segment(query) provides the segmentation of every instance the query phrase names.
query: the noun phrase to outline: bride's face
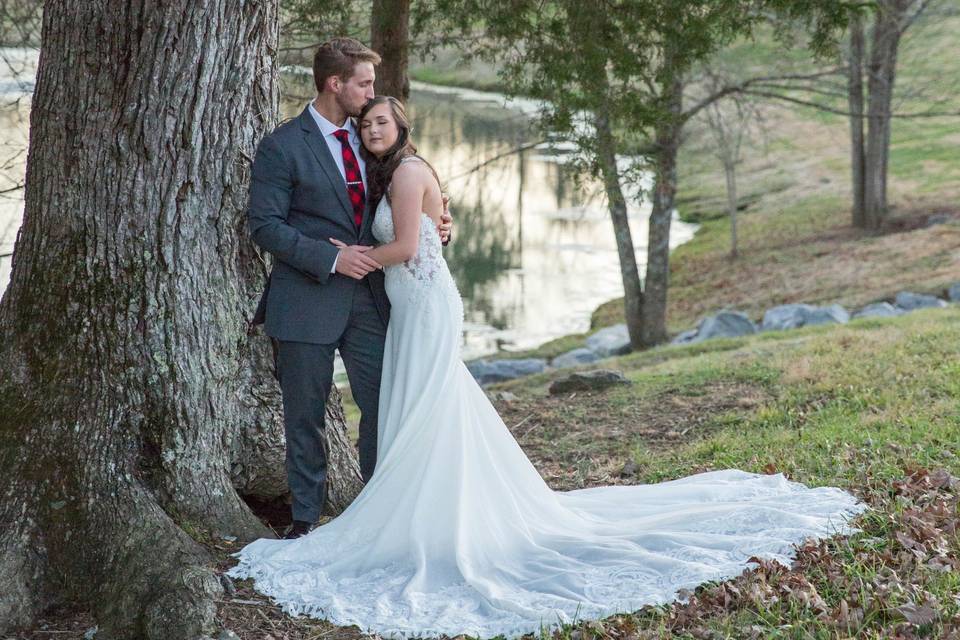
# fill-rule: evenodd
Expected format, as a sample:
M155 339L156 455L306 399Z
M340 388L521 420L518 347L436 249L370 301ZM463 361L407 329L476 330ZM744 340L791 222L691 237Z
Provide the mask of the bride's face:
M360 122L360 133L362 141L367 150L379 157L388 151L398 139L399 129L395 120L389 103L383 103L371 108Z

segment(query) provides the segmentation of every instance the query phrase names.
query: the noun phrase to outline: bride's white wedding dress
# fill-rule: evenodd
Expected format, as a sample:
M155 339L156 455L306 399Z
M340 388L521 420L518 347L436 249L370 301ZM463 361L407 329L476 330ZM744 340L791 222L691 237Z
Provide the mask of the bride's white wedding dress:
M379 411L378 458L374 475L351 506L334 520L295 540L258 539L236 554L241 562L228 575L255 578L255 589L273 598L289 615L305 614L389 637L421 637L441 635L516 636L577 619L595 619L675 599L677 590L742 573L751 555L790 561L792 545L806 538L849 532L846 519L864 508L849 494L837 488L808 488L778 475L759 475L733 470L704 473L654 485L601 487L567 492L553 491L543 482L459 357L463 304L444 260L434 222L422 213L418 254L406 263L386 268L386 288L393 307L385 347ZM394 240L392 213L385 197L374 214L373 233L381 243Z

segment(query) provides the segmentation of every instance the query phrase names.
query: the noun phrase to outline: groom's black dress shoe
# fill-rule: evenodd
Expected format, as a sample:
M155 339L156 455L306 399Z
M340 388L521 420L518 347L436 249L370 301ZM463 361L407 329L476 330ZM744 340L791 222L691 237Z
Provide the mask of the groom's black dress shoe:
M295 539L303 536L310 532L314 524L306 521L294 520L292 524L283 537L285 540Z

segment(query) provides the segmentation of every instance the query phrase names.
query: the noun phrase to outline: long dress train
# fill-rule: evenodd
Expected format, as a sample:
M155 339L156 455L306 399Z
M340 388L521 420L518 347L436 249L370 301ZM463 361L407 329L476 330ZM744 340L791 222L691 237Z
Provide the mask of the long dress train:
M238 552L239 563L228 575L255 578L255 589L271 597L290 615L304 614L390 637L420 637L461 634L514 637L578 619L596 619L675 599L677 590L740 574L752 555L790 562L794 542L851 531L847 520L865 508L853 496L837 488L810 488L777 475L760 475L734 470L708 472L654 485L601 487L565 492L551 491L534 468L458 356L463 304L444 260L434 223L423 213L418 254L412 261L386 268L386 288L393 307L386 338L379 412L378 455L375 473L356 500L339 517L296 540L258 539ZM392 213L385 197L375 211L374 234L383 243L394 239Z

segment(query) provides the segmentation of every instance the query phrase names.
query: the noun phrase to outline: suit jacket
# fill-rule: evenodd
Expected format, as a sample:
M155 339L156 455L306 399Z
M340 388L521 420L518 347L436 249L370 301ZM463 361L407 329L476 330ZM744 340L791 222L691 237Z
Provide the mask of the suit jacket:
M254 242L274 257L271 274L254 316L254 324L264 323L266 334L280 340L324 344L337 341L347 326L354 293L358 286L370 286L381 317L386 325L389 318L389 303L384 287L384 274L376 270L360 281L330 271L338 251L328 238L335 238L348 244L374 245L371 227L375 203L369 203L360 230L356 228L344 181L315 121L306 109L299 116L279 126L261 141L253 164L248 215L249 228Z

